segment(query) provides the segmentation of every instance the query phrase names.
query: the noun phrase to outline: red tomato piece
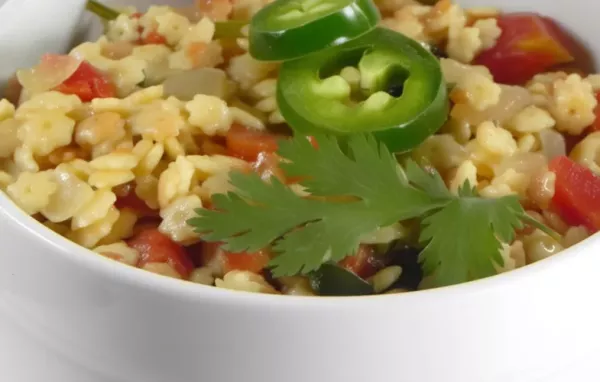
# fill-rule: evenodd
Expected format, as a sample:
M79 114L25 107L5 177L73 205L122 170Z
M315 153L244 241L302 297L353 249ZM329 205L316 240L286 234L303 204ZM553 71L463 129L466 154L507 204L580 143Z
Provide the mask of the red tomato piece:
M188 278L195 266L182 246L173 241L168 237L160 232L156 229L147 229L139 233L128 242L129 246L137 250L140 254L140 259L138 263L138 267L142 267L148 263L167 263L174 269L184 278Z
M256 161L261 152L272 153L277 151L278 147L278 137L274 135L264 132L252 130L238 124L234 124L227 133L226 140L226 146L230 155L249 161Z
M114 189L117 199L114 206L120 209L128 208L134 211L141 216L157 216L159 212L147 206L146 202L139 198L135 192L136 183L133 182L120 186Z
M317 140L312 136L308 136L307 138L311 144L315 149L318 149L319 147Z
M116 87L108 77L95 68L90 63L83 61L73 75L66 80L54 90L67 94L72 94L76 95L84 102L88 102L96 98L107 98L116 97Z
M270 258L268 251L264 250L251 253L246 252L238 253L234 253L225 251L223 252L224 260L224 271L228 272L233 270L248 271L255 273L259 273L268 265Z
M355 255L346 257L346 258L339 262L339 265L353 272L362 278L365 279L374 275L382 266L376 257L374 249L372 247L365 245L361 245Z
M598 102L598 104L595 109L595 116L596 116L595 120L590 127L588 131L591 133L591 132L595 132L600 131L600 92L596 93L596 98Z
M150 31L146 36L141 38L141 44L146 45L166 45L167 41L165 37L156 31Z
M263 180L267 180L272 177L278 178L277 179L282 182L285 182L285 175L279 165L281 160L280 157L273 153L265 152L259 153L256 161L252 164L252 168Z
M249 271L255 273L259 273L267 266L270 259L270 254L267 250L263 250L251 253L246 252L236 253L226 251L221 248L223 243L217 242L203 242L187 248L189 252L199 266L208 266L213 265L218 262L224 273L234 270Z
M550 162L549 169L556 174L555 189L555 194L552 200L552 205L556 210L564 221L571 225L584 225L593 232L600 230L600 178L595 175L591 170L577 163L565 156L561 156L556 158Z
M495 46L479 55L475 60L475 64L486 66L491 72L497 82L508 84L521 84L532 78L536 74L544 72L556 65L568 63L574 60L568 43L573 39L551 19L532 13L514 13L499 16L497 20L502 33Z

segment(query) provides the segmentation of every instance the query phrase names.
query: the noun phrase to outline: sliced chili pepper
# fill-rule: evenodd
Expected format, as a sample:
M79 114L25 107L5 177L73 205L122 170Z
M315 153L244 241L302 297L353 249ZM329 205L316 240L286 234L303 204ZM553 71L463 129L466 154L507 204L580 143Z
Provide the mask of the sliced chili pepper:
M418 43L396 32L382 28L378 28L361 37L341 46L328 49L296 60L284 62L280 69L277 93L277 99L282 115L295 132L304 135L324 133L342 135L365 132L371 132L392 151L400 152L412 149L440 128L446 120L448 112L447 91L439 63L433 55ZM361 73L361 90L364 101L353 101L350 85L338 74L343 67L357 65Z
M250 54L258 60L271 61L287 60L303 56L326 48L343 44L362 35L376 27L381 17L377 8L371 0L278 0L264 7L252 18L249 35L250 47Z

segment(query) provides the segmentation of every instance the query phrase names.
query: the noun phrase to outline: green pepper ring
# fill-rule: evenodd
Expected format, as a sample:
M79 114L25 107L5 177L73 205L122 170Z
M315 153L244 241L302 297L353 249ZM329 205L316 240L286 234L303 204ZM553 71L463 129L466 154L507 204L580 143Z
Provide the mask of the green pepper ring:
M431 53L417 42L393 31L383 28L377 28L371 32L349 43L322 51L299 59L283 63L280 69L277 90L277 100L281 114L294 131L303 135L322 134L331 134L340 135L369 132L373 134L393 152L405 152L411 150L437 131L446 121L449 107L446 86L439 63ZM380 110L366 110L361 106L348 106L338 100L323 97L315 92L315 88L320 83L323 68L337 64L335 60L352 51L369 51L379 53L386 66L400 67L408 73L403 93L400 97L393 99Z
M249 31L249 52L255 59L265 61L282 61L297 58L330 47L339 45L356 38L368 32L377 26L381 18L379 10L371 0L278 0L261 9L252 19ZM288 20L281 19L282 15L293 11L303 3L311 2L320 7L326 6L320 12L317 8L314 14L310 14L310 10L301 15Z

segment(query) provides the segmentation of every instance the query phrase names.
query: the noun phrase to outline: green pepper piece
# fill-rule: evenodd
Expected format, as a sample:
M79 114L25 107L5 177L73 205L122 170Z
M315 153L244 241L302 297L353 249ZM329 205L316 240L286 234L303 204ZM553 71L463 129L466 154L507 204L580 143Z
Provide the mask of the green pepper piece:
M296 60L283 63L279 73L277 99L281 114L294 131L306 135L324 133L340 135L371 132L393 152L404 152L414 148L439 129L447 119L448 109L447 91L439 63L431 53L417 42L388 29L378 28L361 37L341 46L328 49ZM349 97L350 85L337 75L343 67L357 65L361 74L359 91L364 99L356 102Z
M350 296L369 295L374 294L373 287L366 281L354 273L336 264L330 263L325 263L317 270L309 275L309 280L314 291L323 296Z
M256 60L271 61L282 61L296 58L330 47L339 45L363 35L377 26L381 17L377 7L371 0L277 0L263 8L252 18L249 31L250 53Z

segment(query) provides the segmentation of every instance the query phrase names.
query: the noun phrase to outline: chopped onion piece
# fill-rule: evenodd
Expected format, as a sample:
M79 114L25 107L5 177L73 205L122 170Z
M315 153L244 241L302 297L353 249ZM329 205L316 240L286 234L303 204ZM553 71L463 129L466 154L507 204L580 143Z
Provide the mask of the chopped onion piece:
M563 135L557 131L552 129L547 129L540 132L539 135L541 146L542 151L544 155L547 159L549 161L559 156L566 156L566 141Z
M195 95L201 94L206 95L215 96L223 99L227 98L229 85L225 72L219 69L211 68L199 68L175 74L167 78L164 83L164 91L167 96L172 96L185 101L193 99Z
M476 110L469 105L461 103L456 105L452 108L451 115L454 118L468 123L474 126L486 121L495 121L499 123L503 123L520 111L533 103L533 98L527 89L517 86L500 85L502 89L499 102L495 105L491 107L481 111Z
M540 153L530 153L527 152L523 153L518 153L505 159L494 167L494 172L497 177L503 174L508 170L511 169L518 173L524 174L530 177L537 173L541 168L545 168L547 165L547 160L545 156Z
M72 56L68 55L46 54L42 58L40 63L35 67L28 69L22 69L17 72L17 77L20 84L28 91L32 93L37 93L46 91L54 88L61 84L75 73L79 67L82 61Z

